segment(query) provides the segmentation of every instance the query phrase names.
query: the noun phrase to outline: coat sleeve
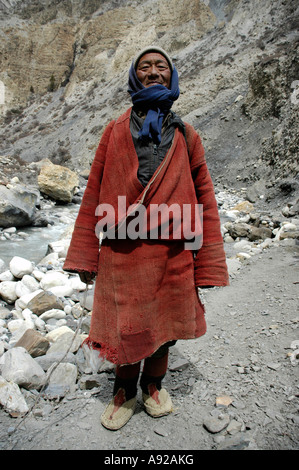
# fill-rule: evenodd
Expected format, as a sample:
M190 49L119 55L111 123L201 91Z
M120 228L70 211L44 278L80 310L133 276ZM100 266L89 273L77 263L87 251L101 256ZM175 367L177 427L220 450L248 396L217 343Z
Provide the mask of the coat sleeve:
M70 244L63 268L65 271L76 272L88 272L96 274L98 270L99 244L99 240L96 234L95 230L97 222L96 209L99 203L99 196L107 148L111 132L114 125L114 120L106 127L99 144L91 168L87 184L77 218L75 224Z
M205 160L204 151L200 136L196 132L192 126L186 124L186 138L187 138L191 172L196 192L198 203L202 205L203 213L203 234L202 245L196 254L194 261L194 265L195 283L197 287L212 286L224 286L229 284L228 272L226 263L226 259L220 225L220 219L212 180Z

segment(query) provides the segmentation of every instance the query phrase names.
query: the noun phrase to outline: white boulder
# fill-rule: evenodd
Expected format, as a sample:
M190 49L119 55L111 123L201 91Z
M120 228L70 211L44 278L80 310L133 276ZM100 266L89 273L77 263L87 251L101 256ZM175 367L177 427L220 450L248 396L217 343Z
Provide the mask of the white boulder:
M22 387L29 389L40 388L45 383L46 375L41 367L30 355L24 347L16 347L7 351L0 359L0 366L2 375L5 380L13 382Z
M40 319L46 322L47 321L50 319L62 319L66 317L66 312L65 314L64 310L54 309L50 309L52 310L49 310L40 315Z
M15 277L20 279L21 278L25 275L27 274L31 274L34 268L33 263L30 261L26 259L21 257L16 256L11 259L9 266L10 270Z
M51 385L55 384L56 385L61 385L69 387L71 392L75 390L78 373L78 369L75 364L67 363L62 363L57 366L57 363L55 363L47 370L47 377L49 377L49 384Z
M4 281L0 283L0 295L4 301L5 300L8 304L13 304L17 299L18 297L16 291L16 285L17 283L13 281Z
M29 408L24 397L21 392L17 384L10 382L6 380L0 376L0 403L7 412L14 416L24 414L28 412Z
M34 292L39 289L40 286L38 281L36 280L34 276L30 275L24 275L24 276L20 282L25 285L25 286L30 292Z
M21 282L23 281L18 281L16 284L16 289L15 287L16 293L16 295L19 297L21 297L25 295L30 293L30 290Z
M40 287L45 290L48 290L53 287L60 286L64 286L69 284L68 276L62 273L54 271L53 271L46 273L44 277L41 279L40 283Z
M48 289L48 291L52 293L58 297L71 297L73 293L73 289L72 287L68 285L63 285L65 286L55 286Z
M15 319L8 322L7 326L12 336L10 340L10 344L12 345L16 343L23 335L30 326L24 319Z
M14 277L10 270L8 270L4 271L4 272L0 274L0 280L1 282L6 281L13 281L14 279Z

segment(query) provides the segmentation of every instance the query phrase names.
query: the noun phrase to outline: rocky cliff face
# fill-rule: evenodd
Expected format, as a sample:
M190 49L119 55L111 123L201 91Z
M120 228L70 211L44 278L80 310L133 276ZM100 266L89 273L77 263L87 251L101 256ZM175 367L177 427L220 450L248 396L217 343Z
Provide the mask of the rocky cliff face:
M127 73L133 57L139 49L149 44L157 44L169 51L179 72L181 95L174 108L187 121L194 125L202 136L210 169L216 184L234 188L248 188L253 199L271 200L278 195L295 198L297 194L298 156L298 101L296 93L299 78L298 61L298 13L297 2L290 0L265 1L249 0L187 0L107 1L93 0L41 1L0 0L0 109L2 124L0 154L11 161L11 172L15 169L14 162L22 169L30 163L46 158L75 170L89 169L93 156L104 126L131 105L127 94ZM1 164L2 180L9 171L9 166Z

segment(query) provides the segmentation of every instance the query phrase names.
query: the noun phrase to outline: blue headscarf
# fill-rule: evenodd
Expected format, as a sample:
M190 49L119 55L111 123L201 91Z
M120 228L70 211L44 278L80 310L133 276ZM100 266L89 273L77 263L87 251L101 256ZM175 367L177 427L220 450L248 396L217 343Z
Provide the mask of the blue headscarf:
M178 99L180 93L178 81L178 74L176 69L173 65L170 87L169 89L162 85L155 85L148 87L144 87L139 80L137 76L133 60L129 73L129 86L128 91L131 96L133 105L147 112L143 127L139 132L139 137L146 142L151 138L155 144L160 144L161 140L162 123L164 117L172 107L174 101Z

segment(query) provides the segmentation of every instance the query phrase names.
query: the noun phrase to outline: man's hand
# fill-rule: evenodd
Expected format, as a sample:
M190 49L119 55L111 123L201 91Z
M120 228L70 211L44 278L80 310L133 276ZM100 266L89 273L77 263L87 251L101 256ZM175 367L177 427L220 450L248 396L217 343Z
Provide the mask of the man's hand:
M91 285L93 282L94 274L89 272L80 272L79 275L80 279L83 283Z

